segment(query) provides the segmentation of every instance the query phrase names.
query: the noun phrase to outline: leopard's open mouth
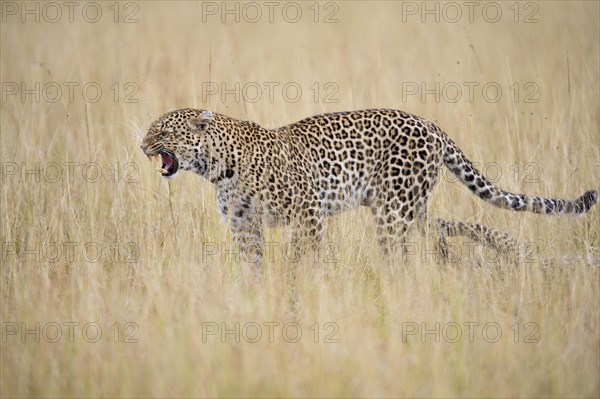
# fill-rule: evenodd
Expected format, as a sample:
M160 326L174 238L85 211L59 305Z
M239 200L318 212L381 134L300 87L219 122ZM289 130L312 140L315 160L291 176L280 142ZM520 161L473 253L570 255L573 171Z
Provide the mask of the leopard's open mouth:
M162 176L167 177L174 176L177 172L179 167L179 163L175 155L169 152L163 151L159 151L159 153L152 156L148 156L150 160L156 163L156 169L160 172Z

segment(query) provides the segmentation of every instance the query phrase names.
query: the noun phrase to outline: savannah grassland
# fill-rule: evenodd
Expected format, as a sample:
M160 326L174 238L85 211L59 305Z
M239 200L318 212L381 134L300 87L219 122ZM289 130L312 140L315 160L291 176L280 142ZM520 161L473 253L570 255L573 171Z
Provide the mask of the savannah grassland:
M293 263L280 250L289 238L289 229L268 230L267 241L274 243L264 265L265 280L257 284L245 273L247 266L232 255L228 229L217 213L212 185L185 171L169 183L160 177L138 147L148 125L165 111L185 107L206 108L274 128L320 112L382 107L403 109L438 121L446 132L506 190L573 199L589 188L599 189L600 136L599 91L599 6L597 2L540 2L530 6L499 3L503 13L498 23L487 22L477 7L471 24L466 7L459 22L449 8L438 24L431 15L423 24L420 14L403 16L402 2L319 3L316 23L314 3L301 3L302 16L296 24L284 20L280 3L270 23L267 6L256 23L202 14L202 2L143 2L119 5L116 17L113 2L100 4L103 16L96 24L83 20L80 5L71 24L66 6L55 24L3 11L0 28L2 97L0 116L2 177L0 198L2 257L0 285L2 336L0 355L0 393L2 397L254 396L595 397L600 396L599 208L582 218L555 218L504 211L482 202L450 178L441 179L429 208L436 216L484 223L509 232L535 250L518 266L495 260L495 253L478 248L469 252L466 240L454 240L461 259L443 265L432 255L433 240L412 236L411 253L387 263L379 253L369 212L364 208L329 219L323 253ZM232 88L239 81L241 97L210 95L206 81ZM291 267L299 273L294 294L286 277ZM284 84L302 88L299 100L293 90L283 94ZM487 83L502 90L497 102L493 86L484 96L482 89ZM568 259L543 268L543 258ZM421 97L422 89L435 90L439 94ZM22 95L23 86L39 94ZM265 89L257 101L256 85ZM332 23L322 23L335 10ZM523 22L534 11L532 24ZM127 15L138 22L123 23ZM274 84L271 98L266 84Z

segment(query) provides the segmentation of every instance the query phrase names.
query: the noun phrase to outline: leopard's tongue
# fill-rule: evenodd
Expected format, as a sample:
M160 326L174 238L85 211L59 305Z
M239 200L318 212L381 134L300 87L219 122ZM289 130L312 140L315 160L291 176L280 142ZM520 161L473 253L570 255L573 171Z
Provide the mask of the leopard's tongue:
M163 164L162 168L166 170L169 170L173 165L173 160L171 156L167 154L163 153L162 154L162 160Z

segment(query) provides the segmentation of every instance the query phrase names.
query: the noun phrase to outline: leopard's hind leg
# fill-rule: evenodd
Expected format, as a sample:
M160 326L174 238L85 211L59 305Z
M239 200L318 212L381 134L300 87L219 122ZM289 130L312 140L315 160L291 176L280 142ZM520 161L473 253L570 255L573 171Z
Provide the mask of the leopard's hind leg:
M519 258L521 245L516 239L512 238L509 234L482 224L476 224L453 220L445 220L438 218L431 218L429 221L430 227L434 229L438 235L438 244L440 253L443 260L448 260L448 246L446 238L456 236L464 236L478 243L486 246L495 250L500 254L507 257L512 262L517 262Z

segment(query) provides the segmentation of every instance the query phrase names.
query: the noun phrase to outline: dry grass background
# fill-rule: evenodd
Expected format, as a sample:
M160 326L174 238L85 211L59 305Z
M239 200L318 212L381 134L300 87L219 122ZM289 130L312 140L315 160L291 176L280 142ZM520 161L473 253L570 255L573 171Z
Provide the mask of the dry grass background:
M487 23L476 9L474 22L420 22L420 14L402 19L402 2L338 2L337 23L315 23L311 3L302 3L303 16L298 23L285 22L278 7L273 21L222 23L217 15L202 19L202 2L140 2L136 23L122 23L123 16L136 9L121 3L118 24L109 3L100 3L104 15L98 23L85 22L78 7L70 24L65 7L59 23L22 21L3 8L0 61L3 96L0 115L2 167L1 236L2 240L0 390L2 397L251 396L592 397L600 396L599 269L584 260L544 270L538 261L543 256L599 256L600 236L598 208L584 218L550 218L499 211L472 196L459 184L444 181L438 186L430 211L441 217L484 222L539 246L533 263L516 267L492 261L474 265L472 255L451 266L415 256L387 267L379 255L368 213L361 209L328 220L327 242L339 248L333 264L322 259L301 262L298 289L301 312L294 319L289 312L285 270L289 266L279 253L265 263L266 280L257 286L240 276L241 264L211 255L205 260L202 242L227 243L228 227L219 221L211 185L186 172L170 183L159 177L137 146L150 122L168 110L183 107L206 108L273 127L320 112L381 107L401 108L438 121L473 161L497 163L503 173L497 183L508 190L570 199L599 186L599 6L597 2L539 2L536 23L515 23L511 3L501 3L503 15L498 23ZM298 103L286 102L278 88L272 103L266 96L254 103L203 95L202 84L209 81L227 84L257 82L297 83L304 90ZM403 83L480 83L471 102L465 92L457 102L403 95ZM56 103L8 94L13 84L63 84L63 94ZM453 344L453 329L435 343L435 335L402 335L407 326L459 323L463 335ZM202 336L209 323L250 326L246 336ZM310 85L334 82L338 103L324 103L325 90L315 100ZM99 101L85 103L80 87L94 81L103 89ZM484 101L480 88L492 81L504 90L499 102ZM283 339L281 326L296 321L303 330L298 343ZM82 246L95 242L107 251L98 261L85 261ZM98 183L84 180L82 164L94 162L104 173ZM55 180L51 163L76 162L74 173ZM72 260L61 250L61 259L52 263L52 243L75 245ZM86 342L96 331L82 335L83 324L97 322L103 333L98 343ZM484 323L497 323L503 333L498 342L489 342L496 332L481 335ZM526 82L536 83L538 103L525 103ZM40 334L9 334L16 322L19 329L40 323ZM538 343L525 342L524 324L536 324ZM22 179L11 168L33 169L38 161L43 172ZM124 102L127 81L137 86L136 103ZM336 343L325 343L327 322L337 325ZM268 240L286 243L288 230L269 231ZM245 341L255 335L249 323L260 323L263 335L256 344ZM64 82L79 83L70 102ZM471 342L465 322L480 323ZM62 326L62 338L52 344L55 333L52 322ZM267 322L280 323L269 343ZM320 20L334 8L319 3ZM67 322L79 323L70 343ZM519 20L534 9L521 2ZM522 172L516 180L509 167L517 162ZM516 83L521 88L516 102L510 87ZM122 342L135 326L134 343ZM111 86L116 82L121 91L116 102ZM518 343L510 326L520 323ZM310 327L319 322L318 343ZM415 237L419 249L432 244ZM119 323L120 333L115 341L114 323ZM124 332L125 322L136 323Z

